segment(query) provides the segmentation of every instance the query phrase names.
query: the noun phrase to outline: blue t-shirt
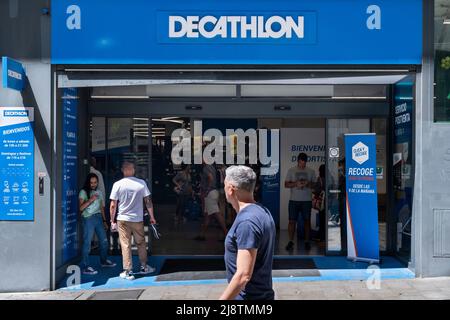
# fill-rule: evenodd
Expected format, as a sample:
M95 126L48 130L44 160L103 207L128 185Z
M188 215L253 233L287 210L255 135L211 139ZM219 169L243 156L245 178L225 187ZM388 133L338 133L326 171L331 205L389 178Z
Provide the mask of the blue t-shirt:
M239 249L257 249L257 254L254 268L252 276L246 286L240 293L237 299L254 300L274 300L274 292L272 286L272 276L273 258L276 234L275 224L270 212L261 205L257 204L250 204L240 211L237 216L225 239L225 262L228 282L230 282L236 271L237 254Z

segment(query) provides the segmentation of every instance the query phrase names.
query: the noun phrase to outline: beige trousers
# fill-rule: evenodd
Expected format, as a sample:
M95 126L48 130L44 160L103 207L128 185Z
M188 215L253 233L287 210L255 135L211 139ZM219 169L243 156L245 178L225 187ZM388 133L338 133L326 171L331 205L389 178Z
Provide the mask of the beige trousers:
M147 252L145 239L144 222L139 222L117 221L118 225L118 229L123 260L123 269L126 270L131 271L133 267L132 264L132 247L131 238L133 234L136 245L138 249L138 253L141 266L146 266L147 262Z

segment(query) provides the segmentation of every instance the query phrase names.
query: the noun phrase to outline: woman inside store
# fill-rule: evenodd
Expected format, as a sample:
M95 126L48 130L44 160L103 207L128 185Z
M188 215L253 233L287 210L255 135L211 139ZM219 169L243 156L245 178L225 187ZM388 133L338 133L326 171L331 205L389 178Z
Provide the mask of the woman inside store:
M79 209L82 217L83 233L82 256L82 273L88 275L94 275L98 273L89 263L89 255L91 248L91 243L94 233L96 234L99 241L100 249L100 263L102 267L114 267L116 264L107 259L108 246L109 246L106 234L108 227L106 220L104 207L105 203L104 196L98 188L98 178L96 174L90 172L86 179L83 187L79 193Z

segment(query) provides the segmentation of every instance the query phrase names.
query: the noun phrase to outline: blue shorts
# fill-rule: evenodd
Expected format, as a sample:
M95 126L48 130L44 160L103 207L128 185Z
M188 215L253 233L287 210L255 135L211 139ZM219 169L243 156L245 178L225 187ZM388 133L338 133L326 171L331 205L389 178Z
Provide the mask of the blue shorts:
M312 201L294 201L290 200L289 203L289 209L288 207L289 215L289 221L297 221L300 213L303 220L304 221L309 220L311 216L312 205Z

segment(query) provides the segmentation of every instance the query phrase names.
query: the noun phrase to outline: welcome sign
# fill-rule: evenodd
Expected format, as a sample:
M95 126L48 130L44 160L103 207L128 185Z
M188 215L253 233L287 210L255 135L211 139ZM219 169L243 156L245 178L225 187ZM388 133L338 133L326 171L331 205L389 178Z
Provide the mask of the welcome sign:
M347 226L347 236L348 258L354 260L364 261L372 263L379 263L379 257L378 210L377 191L376 166L376 134L345 134L346 162L346 204Z
M34 221L34 134L33 130L34 118L34 109L23 107L0 107L0 168L1 172L0 187L1 196L0 201L0 220L19 221Z

